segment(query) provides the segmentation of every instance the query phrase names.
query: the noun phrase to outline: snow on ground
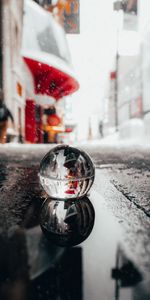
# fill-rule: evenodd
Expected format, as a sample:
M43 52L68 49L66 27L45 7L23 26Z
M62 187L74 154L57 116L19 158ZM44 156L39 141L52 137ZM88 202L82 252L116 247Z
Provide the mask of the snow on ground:
M150 139L145 138L147 137L131 139L121 139L120 140L118 132L114 134L109 136L107 136L101 139L90 140L81 142L79 145L84 146L90 146L93 148L106 146L105 147L111 148L109 147L121 148L121 149L125 148L127 149L128 147L129 150L134 148L136 149L147 150L145 149L150 150Z
M98 155L107 157L111 156L111 158L116 157L121 157L126 160L130 157L146 158L150 160L150 140L145 138L141 139L127 139L121 140L118 133L113 134L115 135L108 136L101 139L90 140L72 144L70 145L75 147L80 148L86 151L92 156ZM38 153L42 155L46 153L51 149L57 145L55 144L27 144L11 143L7 143L0 146L0 154L4 153L11 156L11 155L15 156L15 154L22 154L26 153L26 155L30 153L33 157L38 155Z

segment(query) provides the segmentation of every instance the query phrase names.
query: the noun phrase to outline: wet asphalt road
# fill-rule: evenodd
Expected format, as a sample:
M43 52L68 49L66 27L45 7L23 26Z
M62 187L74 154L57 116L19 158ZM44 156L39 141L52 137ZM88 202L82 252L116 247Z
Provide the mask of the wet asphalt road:
M122 231L124 245L130 255L145 275L148 281L150 270L150 153L149 149L144 149L144 147L134 146L127 147L121 146L112 147L108 146L85 146L80 147L89 153L95 163L96 169L96 175L95 182L92 188L92 192L95 192L104 199L103 205L109 212L113 214ZM0 148L0 234L5 236L12 226L19 225L26 228L34 227L37 223L37 217L40 207L45 195L39 183L39 179L38 174L40 161L52 146L43 145L37 146L22 145L17 147L6 145Z

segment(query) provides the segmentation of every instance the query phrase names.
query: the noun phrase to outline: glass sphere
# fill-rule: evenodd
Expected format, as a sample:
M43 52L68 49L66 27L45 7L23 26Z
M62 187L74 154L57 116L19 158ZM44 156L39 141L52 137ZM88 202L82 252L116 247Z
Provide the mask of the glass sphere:
M92 204L88 198L86 197L79 199L76 201L70 199L66 201L53 200L48 198L43 204L41 209L40 218L40 222L41 228L43 232L47 239L53 242L57 245L66 247L69 246L73 246L78 244L84 241L88 237L92 230L94 225L95 216L95 212Z
M42 160L40 166L40 180L41 184L48 195L52 198L57 199L61 199L80 198L87 194L93 183L95 174L95 168L91 159L85 152L70 146L66 145L61 145L55 147L46 154Z

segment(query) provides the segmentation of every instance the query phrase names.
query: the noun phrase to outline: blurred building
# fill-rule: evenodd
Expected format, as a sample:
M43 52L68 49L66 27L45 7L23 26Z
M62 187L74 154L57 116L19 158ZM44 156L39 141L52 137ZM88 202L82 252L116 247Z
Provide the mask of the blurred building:
M120 137L125 138L142 138L144 134L143 116L142 97L142 85L141 62L141 58L139 32L138 24L139 22L139 12L137 2L138 1L128 0L124 9L123 10L123 20L121 33L119 38L118 53L118 62L117 67L118 77L116 78L117 82L117 99L118 121L118 126Z
M1 58L1 87L4 93L4 100L12 113L14 117L15 122L16 132L18 136L18 139L22 140L22 135L24 135L24 116L25 94L25 89L23 77L23 63L20 52L22 40L22 30L23 8L23 0L17 1L19 0L1 0L0 4L1 18Z
M114 69L111 71L109 81L109 87L108 96L109 100L108 107L108 117L109 129L113 129L114 131L118 131L121 138L142 138L144 135L143 110L143 87L141 45L139 33L139 22L140 8L136 0L128 0L124 1L114 1L114 16L116 19L120 13L121 21L116 27L116 54L114 64Z
M142 98L143 112L143 116L145 135L148 140L150 136L150 83L150 32L150 2L146 0L139 0L139 27L139 31L141 43L141 62L142 82Z
M105 106L104 107L104 116L103 120L104 128L104 135L109 135L113 134L116 130L116 70L110 72L108 80L107 92L107 96L104 99Z
M1 19L0 28L0 88L2 91L2 74L3 70L2 67L3 69L2 62L2 45L3 47L2 43L3 39L2 38L2 2L0 2L0 21Z
M108 129L104 131L106 135L112 132L113 130L118 131L121 138L130 138L134 139L149 138L150 134L150 84L149 86L150 78L150 2L146 0L125 0L123 1L114 1L114 17L117 18L120 14L121 21L116 28L114 38L116 38L116 55L114 59L113 67L110 73L109 82L107 89L106 106L105 104L106 110L105 115L107 115L107 121L104 126Z

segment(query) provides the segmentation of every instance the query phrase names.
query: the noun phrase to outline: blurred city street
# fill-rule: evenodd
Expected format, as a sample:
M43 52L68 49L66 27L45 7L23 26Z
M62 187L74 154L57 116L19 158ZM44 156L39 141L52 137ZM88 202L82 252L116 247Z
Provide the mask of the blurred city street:
M150 83L150 2L146 0L69 0L0 0L0 7L0 300L150 300Z
M117 133L120 140L132 140L137 139L141 144L144 138L148 142L150 134L149 70L150 66L149 45L149 5L147 0L107 0L101 4L98 0L93 1L92 8L90 2L82 3L78 0L20 0L19 5L17 0L1 1L0 10L2 23L0 35L0 55L1 59L0 92L1 101L7 106L14 119L13 125L8 114L3 133L2 142L10 142L38 144L47 143L71 143L106 138Z

